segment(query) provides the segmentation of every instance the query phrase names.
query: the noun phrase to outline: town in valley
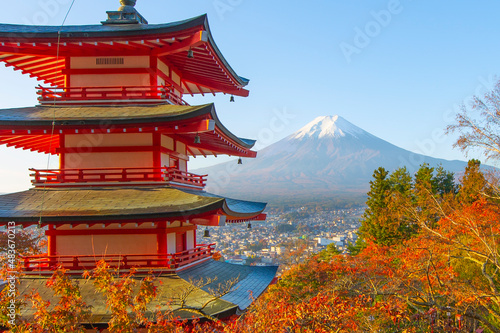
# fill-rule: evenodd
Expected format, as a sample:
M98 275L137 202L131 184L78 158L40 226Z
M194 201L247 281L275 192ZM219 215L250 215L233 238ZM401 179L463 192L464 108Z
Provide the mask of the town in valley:
M263 266L272 265L285 265L292 260L296 261L325 249L329 244L333 244L341 252L347 252L347 245L356 243L357 231L360 226L360 218L364 211L364 207L344 209L337 209L309 212L306 206L287 210L269 209L266 222L250 222L250 229L246 223L229 223L221 227L208 227L210 237L205 237L206 229L198 228L197 237L198 243L216 243L216 249L222 256L221 260L234 264ZM299 258L290 258L291 254Z

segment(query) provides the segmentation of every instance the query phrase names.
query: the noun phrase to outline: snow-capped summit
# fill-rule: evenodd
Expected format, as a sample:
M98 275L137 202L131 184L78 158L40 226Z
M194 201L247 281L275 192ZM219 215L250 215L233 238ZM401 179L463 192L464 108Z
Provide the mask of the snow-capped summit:
M290 136L291 139L313 138L334 137L336 138L343 137L347 134L355 136L366 133L363 130L337 115L333 116L321 116L316 118L312 121Z
M460 161L446 161L410 152L372 135L339 116L323 116L315 119L296 132L259 151L256 159L244 159L242 165L235 166L234 161L195 171L199 174L209 174L207 191L234 197L244 197L253 200L275 202L281 200L326 200L333 197L355 195L364 196L369 189L373 173L379 166L391 171L404 165L410 173L416 172L421 164L425 162L434 167L440 164L447 170L454 172L462 171L467 163Z

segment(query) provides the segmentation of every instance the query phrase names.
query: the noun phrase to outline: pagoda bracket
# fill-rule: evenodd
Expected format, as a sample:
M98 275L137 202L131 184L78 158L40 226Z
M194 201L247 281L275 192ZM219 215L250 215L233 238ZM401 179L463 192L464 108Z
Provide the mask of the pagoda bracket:
M174 44L169 44L162 47L158 49L153 50L153 54L159 57L167 55L184 51L188 51L191 48L195 47L204 43L208 42L208 31L203 30L194 34L193 36L182 41Z
M209 217L203 218L195 218L191 219L191 223L193 224L207 226L225 226L226 222L226 216L221 214L217 214Z

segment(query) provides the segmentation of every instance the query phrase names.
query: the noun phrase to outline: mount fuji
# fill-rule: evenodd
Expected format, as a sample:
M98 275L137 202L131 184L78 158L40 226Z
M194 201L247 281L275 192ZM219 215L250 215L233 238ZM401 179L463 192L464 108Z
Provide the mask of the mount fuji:
M274 202L295 199L327 199L331 197L365 195L369 189L369 182L372 178L374 170L381 166L391 171L404 165L412 175L424 161L434 167L441 164L445 170L458 173L463 171L467 163L462 161L451 161L429 157L407 151L377 137L352 124L339 115L318 117L293 134L259 151L256 159L244 159L242 165L237 165L234 161L223 163L207 168L199 169L193 172L209 175L208 180L207 191L225 195Z

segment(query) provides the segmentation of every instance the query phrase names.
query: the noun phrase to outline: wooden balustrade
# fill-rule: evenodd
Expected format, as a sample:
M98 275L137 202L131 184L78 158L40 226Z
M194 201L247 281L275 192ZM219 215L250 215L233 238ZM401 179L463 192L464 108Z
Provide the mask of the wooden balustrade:
M159 182L169 184L175 186L185 186L190 188L203 189L206 183L206 179L207 175L198 175L173 168L97 168L75 169L33 169L32 167L30 176L33 177L32 182L33 186L57 186L66 185L68 186L77 184L84 185L91 185L95 184L100 185L127 185L131 182L141 182L144 184L150 184L153 182Z
M89 104L96 103L100 104L131 103L141 102L148 103L160 103L168 101L173 104L180 105L190 105L176 94L171 86L118 86L96 87L47 87L37 86L38 99L41 105L56 104Z
M171 183L185 184L190 186L199 187L203 188L205 186L208 175L199 175L179 170L175 168L166 168L165 173L165 180Z
M182 252L171 254L141 254L99 255L67 255L49 256L45 254L30 256L20 256L23 271L27 272L42 271L52 271L59 267L72 271L77 271L93 269L100 260L104 260L110 267L120 269L143 268L160 268L166 270L175 271L180 270L184 267L195 264L212 256L214 252L215 244L200 244L196 247Z

